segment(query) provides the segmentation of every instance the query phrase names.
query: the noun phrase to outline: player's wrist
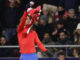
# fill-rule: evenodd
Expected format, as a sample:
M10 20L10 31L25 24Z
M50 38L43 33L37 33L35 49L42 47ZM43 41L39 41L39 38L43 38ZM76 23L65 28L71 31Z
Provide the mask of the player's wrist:
M48 57L52 57L53 56L48 50L45 52Z

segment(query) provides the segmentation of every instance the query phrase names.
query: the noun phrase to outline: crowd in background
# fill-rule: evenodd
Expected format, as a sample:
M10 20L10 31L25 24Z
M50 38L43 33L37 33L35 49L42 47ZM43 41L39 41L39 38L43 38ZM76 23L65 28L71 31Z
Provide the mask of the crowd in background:
M54 4L54 0L52 4L52 1L51 4L47 4L47 2L43 4L42 5L43 1L39 0L35 2L35 5L40 5L40 1L41 1L42 9L41 16L39 21L34 23L34 26L33 26L37 33L41 41L44 45L79 45L80 43L80 4L79 6L80 2L79 0L58 0L56 3L58 4ZM30 1L22 0L0 0L0 44L1 46L10 45L18 45L17 34L17 28L19 24L19 23L24 11L25 10L27 9L26 4L30 3L28 2ZM11 53L10 53L9 56L13 56L14 54L14 57L18 56L19 52L19 50L17 49L8 49L4 48L6 49L0 49L0 52L4 51L5 51L3 55L3 52L2 54L0 53L1 58L2 57L7 56L9 55L7 55L6 54L13 51L12 55ZM69 57L79 57L80 55L80 51L79 53L80 48L68 48L68 51L70 52L67 53ZM49 48L50 52L52 53L54 57L57 57L59 52L63 52L65 54L66 51L65 48ZM45 57L43 56L44 54L40 56L40 54L43 54L39 52L38 53L40 57ZM34 1L36 0L32 0Z

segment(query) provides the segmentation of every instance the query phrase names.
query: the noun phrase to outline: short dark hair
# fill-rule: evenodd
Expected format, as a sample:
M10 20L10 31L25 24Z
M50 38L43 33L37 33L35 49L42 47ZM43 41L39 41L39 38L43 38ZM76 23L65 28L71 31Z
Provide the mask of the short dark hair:
M58 24L64 25L64 21L62 20L55 23Z
M5 36L4 35L0 36L5 38Z
M63 52L59 53L58 54L58 58L60 55L64 55L65 56Z
M64 8L64 5L60 4L61 5L57 5L59 6L63 8Z

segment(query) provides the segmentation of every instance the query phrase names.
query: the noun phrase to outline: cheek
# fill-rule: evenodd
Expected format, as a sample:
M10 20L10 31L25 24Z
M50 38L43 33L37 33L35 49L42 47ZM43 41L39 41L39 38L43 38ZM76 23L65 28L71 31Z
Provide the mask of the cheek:
M30 23L30 21L29 19L27 23Z
M25 24L26 26L29 22L30 21L26 20Z
M28 22L28 20L26 20L25 24L29 23Z

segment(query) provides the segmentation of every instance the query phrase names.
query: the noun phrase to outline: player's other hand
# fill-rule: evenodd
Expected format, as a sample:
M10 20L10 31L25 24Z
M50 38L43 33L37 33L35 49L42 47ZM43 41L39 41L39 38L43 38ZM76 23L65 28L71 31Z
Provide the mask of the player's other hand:
M44 52L46 53L49 58L53 56L49 51Z

